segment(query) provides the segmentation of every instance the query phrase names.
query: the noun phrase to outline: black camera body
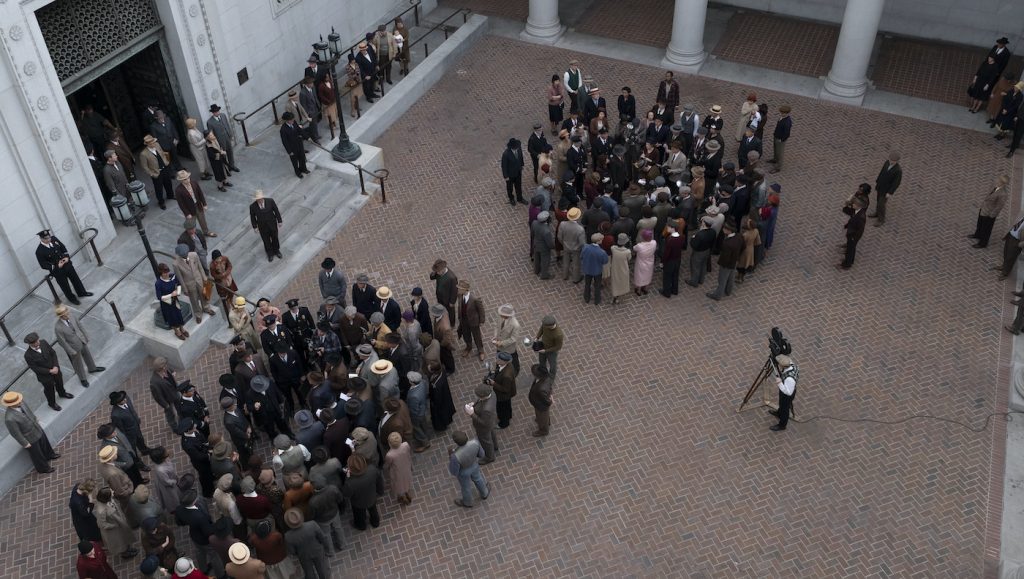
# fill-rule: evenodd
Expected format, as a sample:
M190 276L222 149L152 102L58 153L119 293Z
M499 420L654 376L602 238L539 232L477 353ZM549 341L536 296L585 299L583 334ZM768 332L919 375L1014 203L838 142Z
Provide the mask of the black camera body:
M769 346L773 360L777 355L790 355L792 351L791 343L786 339L781 331L778 327L773 327L769 337Z

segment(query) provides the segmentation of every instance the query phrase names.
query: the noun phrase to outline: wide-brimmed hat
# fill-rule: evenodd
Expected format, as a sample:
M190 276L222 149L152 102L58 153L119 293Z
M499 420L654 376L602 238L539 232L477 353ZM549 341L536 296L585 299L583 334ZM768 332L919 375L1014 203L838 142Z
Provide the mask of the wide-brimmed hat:
M379 375L385 375L389 373L394 367L392 362L388 360L379 360L373 364L371 368L372 373Z
M189 252L189 249L188 245L184 244L177 244L175 247L175 254L179 257L186 258Z
M1009 40L1008 38L1004 36L1005 37L1001 37L995 41L996 43L997 44L1004 45L1008 44Z
M435 317L443 316L447 314L447 310L442 304L436 303L430 306L430 314Z
M209 111L212 112L217 112L221 110L221 107L214 103L209 107Z
M592 87L588 92L589 95L592 95L599 92L601 90L597 87Z
M265 393L268 389L271 383L269 378L265 376L259 375L255 375L250 382L251 389L259 393Z
M468 281L464 280L459 280L457 285L457 289L462 292L469 291L470 287L470 285Z
M191 560L185 557L179 557L174 565L174 572L176 576L184 578L191 574L195 569L194 565Z
M297 508L289 508L284 514L284 518L286 525L290 528L294 529L302 526L305 521L302 511Z
M384 314L379 311L375 311L370 315L369 319L369 323L374 325L378 325L383 323L385 319Z
M22 403L23 399L23 395L21 393L10 391L3 393L2 402L3 407L11 407L16 406Z
M498 308L498 312L500 316L507 317L511 317L515 315L515 311L513 306L509 304L503 304Z
M713 152L717 152L721 149L721 145L715 140L711 140L706 143L705 147L707 151Z
M422 373L415 371L409 371L406 376L407 380L413 385L417 384L422 381Z
M182 169L177 172L176 177L178 181L186 181L190 179L191 173L184 169Z
M122 390L109 393L108 397L110 402L111 406L117 405L127 398L127 393Z
M368 356L372 355L373 351L373 347L368 344L360 344L356 349L356 354L360 356Z
M345 404L344 408L346 415L353 416L358 416L361 412L362 406L362 402L357 398L350 398Z
M212 452L212 456L214 459L221 460L226 458L230 455L231 449L230 444L226 441L222 440L213 446Z
M297 425L301 428L308 426L314 423L314 419L312 414L309 410L303 409L296 412L294 416L295 421Z
M386 286L382 286L377 289L376 294L376 298L383 300L389 299L392 297L392 293L389 287Z
M249 561L251 557L249 547L244 543L238 542L231 545L228 552L230 561L237 565L242 565Z
M257 200L265 199L263 189L257 189L254 194L254 199Z
M791 112L791 107L788 105L783 105L779 107L779 112L783 114L787 114Z
M710 205L705 211L706 214L710 216L717 216L719 213L719 208L715 205Z
M358 427L352 430L351 437L354 441L361 443L369 440L370 433L366 428L362 427Z
M100 462L105 463L109 463L113 461L117 456L117 450L116 446L112 445L106 445L99 451L98 455Z
M226 396L220 399L220 404L222 409L227 410L236 405L237 401L236 398L230 396ZM232 375L226 375L230 377Z

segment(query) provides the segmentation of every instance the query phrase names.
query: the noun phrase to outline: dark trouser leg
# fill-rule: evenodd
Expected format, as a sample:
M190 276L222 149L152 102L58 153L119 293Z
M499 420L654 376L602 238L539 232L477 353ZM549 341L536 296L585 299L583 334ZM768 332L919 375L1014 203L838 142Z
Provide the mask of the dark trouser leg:
M445 370L450 374L455 373L455 361L453 352L450 349L442 347L440 354L441 363Z
M80 297L87 292L87 291L72 263L69 261L62 269L66 276L77 293Z
M778 426L783 429L787 426L794 396L784 394L780 390L779 395L779 419Z
M986 247L990 239L992 230L995 222L995 217L984 217L979 214L975 234L974 232L974 237L980 247Z
M584 173L576 173L574 180L574 189L577 196L578 197L585 200L586 198L584 190Z
M363 88L363 92L367 102L372 103L374 98L374 86L372 80L368 81L364 80L362 83Z
M178 421L174 407L170 405L163 409L165 417L172 431L177 434L176 429L177 429Z
M680 265L680 260L676 260L663 263L663 293L669 296L678 294L678 280Z
M298 158L299 157L293 154L289 154L289 160L292 164L293 170L296 176L300 177L302 176L300 163Z
M537 431L542 434L546 435L549 431L550 423L550 410L548 409L542 410L535 407L535 419L537 426Z
M601 302L601 296L603 280L601 275L596 276L592 276L593 280L594 290L594 301L595 305L599 305Z
M692 252L690 262L690 280L691 284L698 285L702 284L707 273L706 268L708 263L710 252L709 250Z
M75 293L73 292L67 276L62 267L54 270L52 274L53 279L55 279L62 291L69 301L77 298Z
M554 352L543 352L539 354L539 364L547 369L549 374L553 378L557 373L557 365L558 351Z
M845 253L844 259L842 263L842 267L851 267L854 263L856 251L856 246L859 240L851 237L847 237Z
M512 179L509 178L505 180L507 196L510 203L514 205L515 204L514 187Z
M133 465L124 471L128 476L135 486L143 484L143 478L141 474L137 464L133 464Z
M477 327L471 328L471 334L476 346L478 352L482 353L483 349L483 341L481 329L478 325ZM467 346L469 343L468 337L467 339Z
M516 199L520 201L525 201L523 197L522 190L522 178L521 173L514 177L510 178L510 183L511 182L515 190L516 195Z
M380 526L380 517L378 508L375 502L368 510L369 512L369 521L371 526L375 528Z
M1020 241L1015 238L1011 235L1007 234L1004 238L1003 261L1001 268L1001 276L1008 276L1013 269L1021 252L1019 245Z
M886 215L886 204L888 199L887 195L880 192L876 192L876 206L875 213L879 223L884 223Z
M486 460L494 460L495 456L495 446L493 437L491 431L478 431L476 432L478 441L483 449Z
M33 443L31 447L27 449L34 467L36 471L41 473L50 470L49 460L52 455L52 448L48 454L45 448L42 447L42 443L45 437ZM46 444L47 448L50 445Z
M531 160L533 168L533 179L536 184L538 180L538 156L531 155Z
M512 416L512 408L511 399L505 400L498 399L496 403L496 411L498 419L498 425L500 428L504 428L508 426Z
M595 276L586 275L584 281L584 299L585 303L589 303L591 298L591 286Z
M521 369L519 355L517 350L512 353L512 358L511 362L514 368L516 374L518 375Z
M1020 305L1022 306L1018 306L1015 318L1012 324L1012 329L1013 327L1015 333L1020 332L1023 327L1024 329L1024 305Z
M353 507L352 509L353 525L360 530L365 530L367 527L367 510L364 508L359 508Z

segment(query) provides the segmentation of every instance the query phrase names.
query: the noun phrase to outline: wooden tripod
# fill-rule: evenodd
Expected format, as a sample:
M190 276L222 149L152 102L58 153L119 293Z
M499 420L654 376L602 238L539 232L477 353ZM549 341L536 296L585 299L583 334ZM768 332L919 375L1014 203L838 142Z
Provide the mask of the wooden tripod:
M778 369L773 358L770 355L750 387L747 392L736 413L754 408L765 406L777 411L778 409L778 404L776 400L772 398L769 389L765 389L762 394L762 398L761 402L753 405L747 406L757 391L766 380L774 373L778 373ZM791 406L791 416L796 418L795 408Z

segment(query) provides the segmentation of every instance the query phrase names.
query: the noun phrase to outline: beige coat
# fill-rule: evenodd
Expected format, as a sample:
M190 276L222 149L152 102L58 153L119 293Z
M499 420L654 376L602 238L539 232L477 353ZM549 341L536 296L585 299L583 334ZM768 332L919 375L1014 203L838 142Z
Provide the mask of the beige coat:
M300 103L297 95L294 100L289 99L285 106L285 112L291 112L294 116L295 122L300 126L304 126L308 124L311 119L309 114Z
M261 341L253 326L250 314L243 308L235 308L233 307L228 316L230 325L236 334L241 336L245 340L250 342L258 352L261 350Z
M503 351L512 354L517 351L518 341L518 336L520 329L520 325L514 316L507 318L499 318L494 338L496 342L496 347L497 351Z
M752 268L755 264L754 254L755 254L754 248L761 244L760 234L758 229L745 230L742 234L744 245L737 266L739 268Z
M457 345L457 337L446 314L433 322L434 336L439 342L442 347L452 350L456 349Z
M134 490L133 483L126 473L118 467L108 463L101 463L99 469L99 474L106 484L111 490L115 498L125 502L131 496Z
M139 157L140 164L147 175L154 178L159 176L159 164L154 153L147 148L143 148ZM154 143L153 146L155 153L161 155L165 162L165 165L170 165L170 160L169 156L158 144Z
M194 299L202 294L202 288L207 279L207 275L203 269L200 261L196 252L189 252L185 258L176 257L174 261L174 268L176 276L181 286L183 293L190 298Z
M225 566L228 575L234 579L265 579L267 567L260 559L251 558L243 564L239 565L229 561Z
M209 162L206 149L207 147L205 139L201 131L194 128L187 131L187 138L189 142L190 150L197 164L198 168L204 175L210 173Z
M398 56L398 51L393 34L390 32L385 31L384 34L375 34L372 42L379 59L382 52L381 49L382 45L386 44L389 60L395 60ZM408 43L410 39L406 38L406 43Z
M132 546L134 534L129 525L125 515L117 500L112 500L107 503L96 501L94 505L93 512L100 530L104 546L111 555L123 553Z
M983 200L981 206L979 213L980 216L994 218L998 216L1006 202L1007 192L1005 186L1000 186L992 189Z
M629 262L631 258L632 254L631 250L625 247L616 245L611 247L610 271L612 296L616 297L627 294L631 291Z
M408 442L404 442L396 449L390 449L385 456L384 463L384 471L387 477L393 497L397 497L409 493L412 486L412 452Z
M754 111L757 111L758 107L756 103L748 100L741 104L740 115L737 121L737 126L735 136L735 140L738 142L742 140L746 126L749 124L751 115Z

